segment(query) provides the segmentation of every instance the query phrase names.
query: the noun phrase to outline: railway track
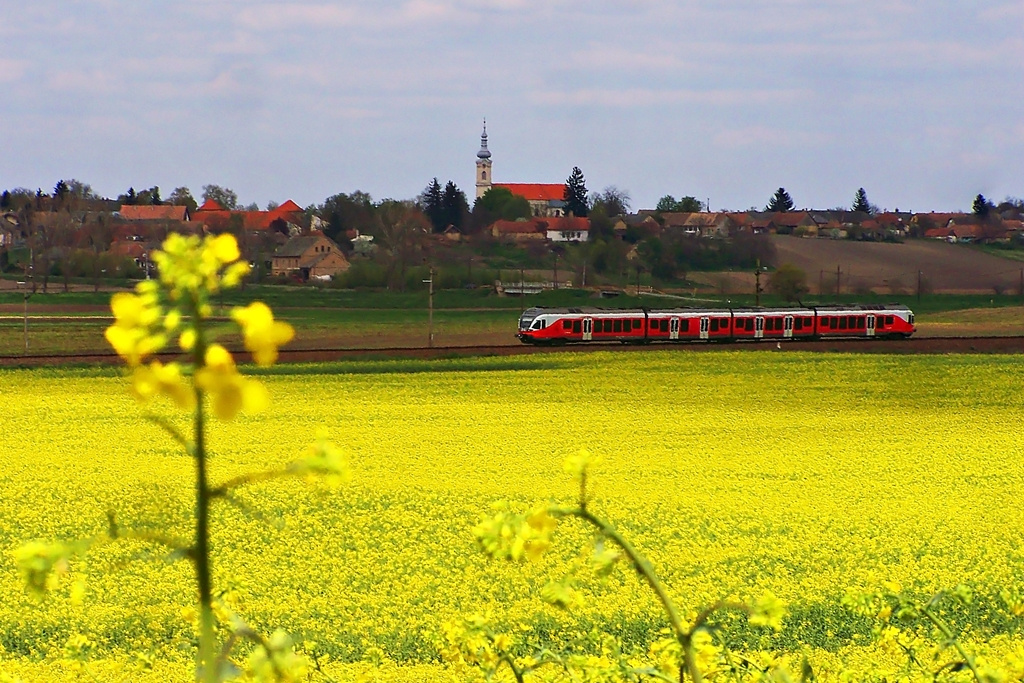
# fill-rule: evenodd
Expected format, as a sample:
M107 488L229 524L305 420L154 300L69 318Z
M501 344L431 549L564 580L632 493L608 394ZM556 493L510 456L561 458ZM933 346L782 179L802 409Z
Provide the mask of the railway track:
M279 363L323 362L350 359L425 358L440 358L474 356L506 356L544 353L616 351L641 352L652 350L667 350L693 352L743 351L750 352L779 352L792 351L858 353L921 354L975 353L988 354L1011 354L1024 353L1024 336L977 336L973 337L918 337L895 340L867 339L844 339L812 341L770 340L717 343L656 343L642 346L613 343L590 343L548 347L517 344L464 346L313 349L281 349ZM0 354L0 367L31 367L120 364L120 358L112 352L64 354ZM162 360L175 360L180 354L160 354ZM231 349L244 360L247 354L239 349Z

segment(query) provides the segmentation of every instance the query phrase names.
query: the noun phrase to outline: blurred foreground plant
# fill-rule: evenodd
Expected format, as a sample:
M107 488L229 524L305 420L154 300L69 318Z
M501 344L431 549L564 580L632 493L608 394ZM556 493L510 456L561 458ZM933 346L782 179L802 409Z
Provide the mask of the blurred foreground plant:
M786 609L771 593L751 604L731 599L720 600L702 611L690 623L685 622L650 562L612 525L591 510L587 487L589 474L597 460L584 450L565 461L565 471L579 479L579 496L574 506L546 506L519 515L503 504L495 505L495 514L473 529L479 546L492 557L512 561L536 560L552 546L554 533L562 519L576 519L592 527L595 533L589 564L596 576L607 577L622 561L634 570L658 599L667 622L666 637L652 644L646 658L625 654L615 637L597 632L588 635L587 649L601 654L581 654L551 649L540 643L521 643L514 634L498 632L484 615L447 622L442 628L441 647L444 658L460 671L478 669L489 682L506 666L519 683L544 668L547 675L543 680L598 681L637 681L645 679L682 682L687 676L698 683L709 673L729 672L738 678L741 671L756 670L759 675L773 676L777 665L770 657L755 661L730 652L713 617L721 611L738 611L746 614L751 625L780 628ZM558 608L571 610L584 601L572 575L549 583L541 590L542 599ZM803 680L814 676L805 663Z
M261 301L231 310L232 325L214 321L211 296L239 284L250 268L240 258L235 238L229 234L203 238L171 234L152 258L159 271L158 279L139 282L134 293L115 293L110 304L116 321L105 332L106 338L130 368L132 393L141 401L162 397L192 414L192 432L188 436L163 417L150 417L190 455L195 463L194 534L190 541L157 532L124 529L112 512L104 535L72 542L32 542L14 552L29 589L40 595L52 589L73 558L98 545L129 538L169 548L171 559L185 558L195 566L198 632L197 679L209 683L245 675L256 680L300 680L313 670L307 659L296 653L287 634L278 631L267 639L251 629L232 610L225 591L216 592L212 580L213 555L210 545L210 509L219 500L249 511L233 494L246 485L287 476L322 478L335 485L347 478L347 465L341 453L321 435L302 457L281 468L242 475L217 484L209 482L207 446L208 411L220 420L232 420L242 411L257 412L267 407L269 399L263 384L240 374L232 355L217 339L236 328L257 365L270 366L277 360L278 349L295 335L289 324L274 320L271 310ZM231 660L233 650L241 639L256 645L243 668ZM174 342L184 359L165 363L154 356ZM82 660L88 651L85 639L73 641L75 657Z

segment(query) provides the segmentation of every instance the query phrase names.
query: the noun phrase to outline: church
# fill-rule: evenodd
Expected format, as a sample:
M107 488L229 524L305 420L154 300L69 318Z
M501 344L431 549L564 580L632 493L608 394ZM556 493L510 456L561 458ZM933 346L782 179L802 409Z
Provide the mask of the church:
M476 169L476 198L480 199L491 187L501 187L509 190L514 194L526 198L530 205L534 216L541 217L562 217L565 213L564 195L566 187L564 183L551 184L533 183L493 183L491 153L488 149L488 139L485 120L481 138L481 147L477 154Z

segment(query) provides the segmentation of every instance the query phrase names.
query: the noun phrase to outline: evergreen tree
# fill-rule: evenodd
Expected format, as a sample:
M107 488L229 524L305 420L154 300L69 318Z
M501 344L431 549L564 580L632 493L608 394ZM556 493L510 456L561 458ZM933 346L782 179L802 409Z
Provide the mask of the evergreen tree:
M566 213L579 217L585 217L588 215L587 192L584 176L579 167L574 167L571 174L566 182L564 194L565 208Z
M0 198L0 208L7 209L5 208L10 208L12 204L11 199L11 194L9 190L4 190Z
M449 180L445 186L442 201L442 211L444 218L445 227L452 225L457 229L462 230L466 217L469 212L468 201L465 194L457 186L454 182Z
M974 200L972 207L973 213L977 216L981 218L987 217L989 212L993 207L992 203L979 193Z
M62 179L57 182L55 186L53 196L58 204L62 204L68 198L70 191L68 184Z
M795 205L792 199L786 190L781 186L776 192L764 210L772 212L783 212L792 211Z
M433 232L440 232L444 230L446 226L444 222L445 220L442 189L436 176L422 192L417 201L420 209L430 222L432 226Z
M872 207L869 202L864 188L859 188L855 194L852 210L867 213L872 213Z

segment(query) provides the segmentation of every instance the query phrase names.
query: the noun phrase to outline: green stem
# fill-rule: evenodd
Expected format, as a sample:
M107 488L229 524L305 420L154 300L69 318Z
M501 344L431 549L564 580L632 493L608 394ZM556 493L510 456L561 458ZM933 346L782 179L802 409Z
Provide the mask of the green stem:
M921 611L935 627L939 629L959 654L972 673L975 679L978 683L982 683L982 678L979 673L972 658L963 648L958 639L952 633L951 629L940 619L936 616L925 606Z
M653 569L649 561L644 557L620 534L608 523L592 514L585 508L579 508L568 513L580 518L594 526L605 536L617 544L625 553L636 570L642 575L661 603L676 636L684 646L688 647L688 634L683 628L682 621L674 604Z
M218 681L217 661L212 600L212 576L209 542L209 511L211 499L208 481L205 435L204 393L197 385L194 389L196 401L194 428L196 472L196 510L195 543L193 556L199 595L199 619L200 623L198 665L202 673L202 680L211 683ZM197 312L192 316L196 326L197 337L193 353L194 370L199 371L205 363L206 344Z

